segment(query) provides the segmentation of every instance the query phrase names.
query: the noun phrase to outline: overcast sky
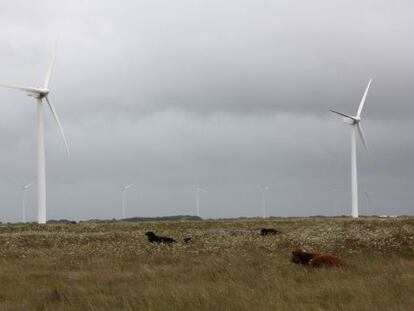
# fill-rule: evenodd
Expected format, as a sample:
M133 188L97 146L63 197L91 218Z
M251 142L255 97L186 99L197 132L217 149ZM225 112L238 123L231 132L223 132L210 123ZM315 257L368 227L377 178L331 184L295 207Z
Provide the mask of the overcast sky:
M362 115L364 128L372 153L370 158L358 144L358 165L361 214L413 214L414 105L414 3L410 1L304 1L220 0L74 1L31 1L1 0L0 8L0 83L42 86L54 44L58 38L58 53L56 65L50 84L50 99L56 107L71 149L71 159L66 158L63 141L49 111L45 111L46 126L47 210L48 219L121 218L121 191L125 184L136 183L127 193L127 216L157 216L195 213L195 189L197 182L208 191L201 194L201 216L207 218L261 215L261 187L269 185L266 200L268 215L281 216L351 214L350 143L351 128L328 109L355 114L369 78L373 80ZM0 88L0 221L19 221L21 217L21 186L36 178L36 102L19 91ZM37 213L36 186L27 191L28 218L35 221Z

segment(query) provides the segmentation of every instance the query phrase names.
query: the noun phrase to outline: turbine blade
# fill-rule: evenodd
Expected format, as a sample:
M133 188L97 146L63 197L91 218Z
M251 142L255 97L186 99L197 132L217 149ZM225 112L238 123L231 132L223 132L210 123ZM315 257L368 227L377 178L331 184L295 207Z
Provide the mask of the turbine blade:
M34 181L30 182L30 183L25 185L23 188L23 189L27 189L32 186L35 182L36 181Z
M364 132L360 123L359 123L355 126L357 126L357 130L360 138L365 148L369 155L370 153L370 151L365 137Z
M6 85L0 84L0 87L16 89L19 90L31 93L39 93L39 90L35 88L31 87L22 86L14 85Z
M343 113L332 110L329 110L334 113L342 116L345 117L352 119L353 119L355 118L349 115L347 115Z
M372 79L370 79L366 88L363 96L358 109L357 114L358 119L360 116L365 102L369 88L372 81Z
M70 156L70 154L68 144L64 134L63 129L60 122L59 118L54 107L50 102L47 96L45 98L53 115L58 126L62 137L65 145L68 157Z
M54 66L56 58L57 50L57 43L56 43L54 48L51 61L49 65L48 70L46 74L44 85L44 88L48 88L48 86L50 79Z
M371 206L372 203L372 199L368 192L366 190L364 193L368 200L368 202Z

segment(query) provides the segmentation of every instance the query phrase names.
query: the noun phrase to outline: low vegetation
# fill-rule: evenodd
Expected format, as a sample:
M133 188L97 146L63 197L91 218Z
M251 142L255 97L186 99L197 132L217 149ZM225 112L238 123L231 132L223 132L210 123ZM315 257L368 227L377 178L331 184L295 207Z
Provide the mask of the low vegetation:
M177 222L49 224L45 226L31 224L0 225L0 310L307 310L414 310L414 219L365 219L355 220L339 218L333 219L258 220ZM335 254L344 258L351 268L345 269L332 268L314 270L290 263L290 252L296 247L319 253ZM178 242L170 245L148 243L146 231L174 238ZM275 228L283 233L275 235L260 236L260 228ZM184 243L183 238L192 237L191 243Z

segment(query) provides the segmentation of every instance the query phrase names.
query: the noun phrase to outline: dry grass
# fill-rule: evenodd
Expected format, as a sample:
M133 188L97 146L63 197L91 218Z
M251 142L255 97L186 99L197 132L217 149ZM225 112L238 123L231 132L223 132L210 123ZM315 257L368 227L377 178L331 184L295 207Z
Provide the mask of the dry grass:
M48 225L0 225L0 310L369 310L414 310L414 219L368 219L353 221L349 219L248 221L212 221L173 223ZM351 265L349 270L335 269L309 270L289 262L290 250L298 245L312 251L332 253L343 256ZM195 243L187 244L180 242L173 246L148 244L144 232L149 230L181 240L191 235ZM258 232L261 227L273 227L283 231L282 235L261 237Z

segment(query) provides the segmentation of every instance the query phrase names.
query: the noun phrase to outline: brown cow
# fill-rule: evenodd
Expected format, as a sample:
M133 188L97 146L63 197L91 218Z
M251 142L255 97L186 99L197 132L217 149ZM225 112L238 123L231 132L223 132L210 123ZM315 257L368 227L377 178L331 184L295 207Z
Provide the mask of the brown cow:
M340 267L344 268L349 266L340 258L335 256L329 255L323 255L312 258L309 263L312 268L333 267Z
M295 249L292 253L291 261L295 263L309 266L313 268L330 267L347 267L348 265L340 258L335 256L329 255L322 255L314 253L309 253L304 251L300 249Z

